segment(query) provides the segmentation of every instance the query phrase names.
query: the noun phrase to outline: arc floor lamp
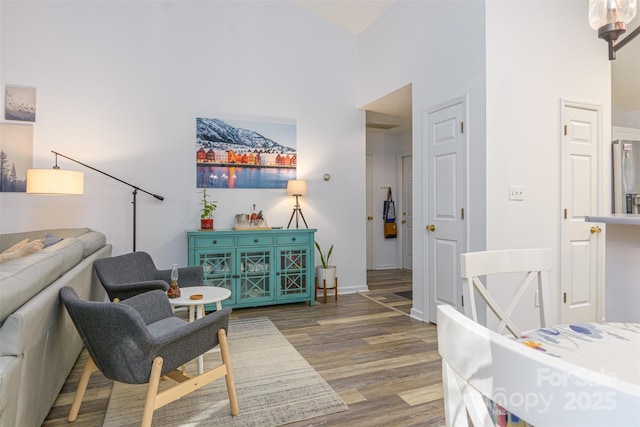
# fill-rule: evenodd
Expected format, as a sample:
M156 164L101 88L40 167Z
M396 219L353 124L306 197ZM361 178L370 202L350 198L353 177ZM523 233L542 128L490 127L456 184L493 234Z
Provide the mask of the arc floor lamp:
M133 251L136 252L136 199L138 191L148 194L158 200L163 201L164 197L147 191L139 187L109 174L96 168L57 152L51 151L55 156L55 165L50 169L27 169L27 183L26 192L29 194L52 195L80 195L84 194L84 174L78 171L62 170L58 165L58 156L62 157L90 169L107 176L128 186L134 189L132 193L133 197L132 203L133 207Z

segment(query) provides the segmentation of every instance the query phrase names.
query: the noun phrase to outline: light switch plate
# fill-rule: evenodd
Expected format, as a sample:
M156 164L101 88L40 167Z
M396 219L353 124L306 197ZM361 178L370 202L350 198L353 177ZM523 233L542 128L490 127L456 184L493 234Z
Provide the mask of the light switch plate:
M514 201L523 201L524 199L524 186L509 186L509 200Z

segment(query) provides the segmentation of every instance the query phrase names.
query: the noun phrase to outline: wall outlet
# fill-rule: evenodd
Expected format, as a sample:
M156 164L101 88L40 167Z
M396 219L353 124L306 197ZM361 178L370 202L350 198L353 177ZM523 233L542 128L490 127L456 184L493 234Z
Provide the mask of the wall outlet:
M509 186L509 200L514 201L523 201L524 199L524 186Z

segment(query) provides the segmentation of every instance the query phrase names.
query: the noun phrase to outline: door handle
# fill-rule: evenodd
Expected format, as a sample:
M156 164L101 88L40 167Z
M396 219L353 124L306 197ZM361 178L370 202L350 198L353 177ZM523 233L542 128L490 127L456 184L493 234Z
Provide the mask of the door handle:
M368 216L367 219L369 221L373 220L373 217L372 216Z
M430 231L432 232L436 230L436 229L435 225L431 224L431 225L426 226L426 230Z
M590 233L593 234L600 234L602 230L599 226L592 226L590 229Z

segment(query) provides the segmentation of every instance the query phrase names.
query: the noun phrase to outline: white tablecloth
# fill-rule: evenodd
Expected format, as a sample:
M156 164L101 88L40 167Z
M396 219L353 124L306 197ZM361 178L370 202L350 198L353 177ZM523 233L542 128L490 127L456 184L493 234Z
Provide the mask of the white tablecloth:
M600 374L614 377L636 385L640 385L640 323L582 323L562 325L544 328L529 332L517 340L526 345L551 356L560 358Z

